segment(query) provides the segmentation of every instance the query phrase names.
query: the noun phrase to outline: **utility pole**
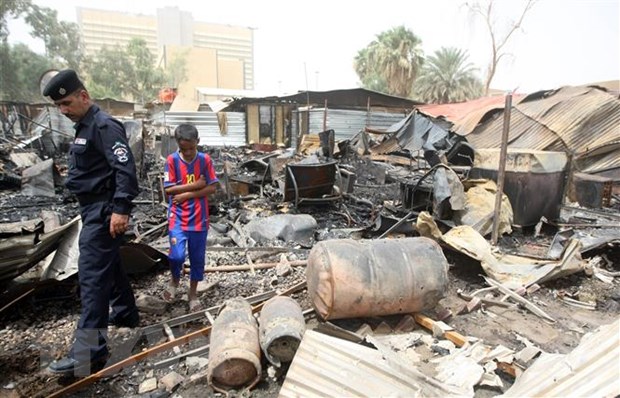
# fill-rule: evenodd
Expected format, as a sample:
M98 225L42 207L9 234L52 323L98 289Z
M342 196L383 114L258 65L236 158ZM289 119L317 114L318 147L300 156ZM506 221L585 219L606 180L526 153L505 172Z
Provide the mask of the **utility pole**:
M505 102L503 126L498 173L497 180L497 188L495 202L494 215L492 233L492 244L496 246L498 239L499 227L501 211L501 204L502 200L504 183L508 141L511 110L512 94L510 91L506 96Z

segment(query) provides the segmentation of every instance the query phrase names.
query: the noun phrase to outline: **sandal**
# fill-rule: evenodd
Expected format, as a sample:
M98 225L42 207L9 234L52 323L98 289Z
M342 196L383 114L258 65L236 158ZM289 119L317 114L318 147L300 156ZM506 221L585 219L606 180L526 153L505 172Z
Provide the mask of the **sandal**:
M176 286L168 285L164 291L163 295L164 301L168 302L169 303L173 301L175 297L176 293Z
M194 299L189 301L189 311L192 312L196 312L202 309L202 304L198 299Z

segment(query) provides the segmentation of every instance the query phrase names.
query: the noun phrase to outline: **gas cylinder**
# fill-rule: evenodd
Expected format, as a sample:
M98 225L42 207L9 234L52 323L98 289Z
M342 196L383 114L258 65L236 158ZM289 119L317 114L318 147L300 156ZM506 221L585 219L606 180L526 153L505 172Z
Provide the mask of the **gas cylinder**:
M232 389L251 388L259 381L261 375L260 350L257 322L252 313L252 309L249 303L243 298L236 298L225 301L223 308L213 323L210 339L209 364L207 370L207 381L216 391L225 392Z
M259 323L259 337L260 345L267 359L275 366L280 367L282 362L291 362L300 343L305 331L305 322L301 308L295 299L285 296L275 296L267 301L262 308Z

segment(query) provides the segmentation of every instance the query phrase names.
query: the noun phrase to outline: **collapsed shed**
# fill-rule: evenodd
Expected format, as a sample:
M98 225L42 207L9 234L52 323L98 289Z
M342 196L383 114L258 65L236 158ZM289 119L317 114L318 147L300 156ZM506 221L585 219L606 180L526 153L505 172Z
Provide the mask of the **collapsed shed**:
M616 185L620 183L620 99L597 87L584 86L572 87L568 86L553 90L541 91L524 96L519 95L513 100L508 143L509 148L524 148L533 150L562 151L572 156L576 170L612 179ZM436 117L446 114L453 125L453 130L458 134L465 136L470 144L476 148L499 148L503 121L502 117L503 97L498 97L472 112L466 107L454 110L454 105L421 106L420 110Z

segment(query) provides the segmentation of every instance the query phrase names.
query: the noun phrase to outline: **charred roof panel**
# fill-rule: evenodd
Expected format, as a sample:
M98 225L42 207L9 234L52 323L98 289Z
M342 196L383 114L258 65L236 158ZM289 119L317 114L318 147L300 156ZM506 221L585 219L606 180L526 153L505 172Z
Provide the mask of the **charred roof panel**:
M541 150L551 145L560 139L555 133L546 127L527 117L517 109L513 109L510 117L509 134L508 141L510 147L519 148L537 149ZM503 113L499 113L490 120L476 129L474 134L470 134L467 138L468 142L477 148L498 148L501 144L501 132L503 128ZM499 135L491 133L499 131Z
M593 173L605 170L620 168L620 157L611 155L602 158L598 155L612 151L617 151L616 145L620 136L620 100L600 89L582 86L580 87L565 87L558 90L533 93L512 108L509 136L509 147L514 147L544 150L563 150L573 154L578 163ZM478 127L466 138L475 148L499 148L503 126L503 116L500 113ZM598 153L596 162L586 160Z
M568 87L552 92L550 96L531 102L526 98L516 107L524 114L557 133L570 149L578 155L616 139L620 136L620 101L607 93L596 88L584 87Z

